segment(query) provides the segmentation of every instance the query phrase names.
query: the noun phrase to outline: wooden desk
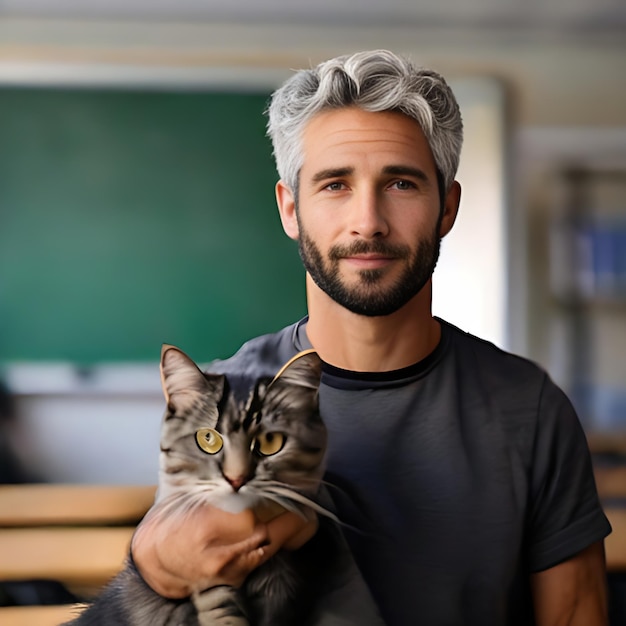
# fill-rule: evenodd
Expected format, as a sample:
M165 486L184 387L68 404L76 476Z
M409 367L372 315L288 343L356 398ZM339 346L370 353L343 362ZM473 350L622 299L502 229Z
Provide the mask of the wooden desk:
M46 579L56 580L70 587L79 586L100 587L119 571L125 560L134 528L154 501L155 486L119 486L57 485L0 485L0 578L9 580Z
M155 486L116 486L94 485L38 484L26 485L0 485L0 527L22 526L67 525L86 525L90 526L135 523L140 520L153 502L156 490Z

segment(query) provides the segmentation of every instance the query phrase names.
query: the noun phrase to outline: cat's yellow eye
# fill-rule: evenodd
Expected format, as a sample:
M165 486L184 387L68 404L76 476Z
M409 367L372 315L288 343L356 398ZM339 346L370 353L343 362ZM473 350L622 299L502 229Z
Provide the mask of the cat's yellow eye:
M270 456L279 452L284 446L286 439L285 435L279 432L267 432L258 435L253 443L253 449L257 452L264 456Z
M220 434L213 429L207 428L201 428L196 433L196 441L199 447L205 452L209 454L215 454L221 450L223 446L223 440Z

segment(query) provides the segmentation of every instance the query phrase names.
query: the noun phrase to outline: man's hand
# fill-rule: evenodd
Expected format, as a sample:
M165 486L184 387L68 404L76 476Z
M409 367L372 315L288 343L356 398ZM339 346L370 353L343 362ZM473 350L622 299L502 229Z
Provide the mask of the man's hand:
M231 514L210 506L199 507L186 511L178 511L169 507L166 514L162 508L156 505L139 525L133 537L131 548L134 562L147 584L161 595L174 599L187 598L192 592L219 585L240 586L250 572L272 556L281 546L291 549L297 548L314 535L317 528L317 518L308 521L295 514L287 512L280 514L266 524L259 522L252 511L246 510L237 514Z

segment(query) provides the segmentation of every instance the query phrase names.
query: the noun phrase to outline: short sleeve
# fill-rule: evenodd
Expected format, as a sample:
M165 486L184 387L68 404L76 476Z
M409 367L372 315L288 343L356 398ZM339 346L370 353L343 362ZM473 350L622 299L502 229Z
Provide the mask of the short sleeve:
M529 548L529 566L531 571L545 570L573 556L593 543L606 537L612 530L602 509L597 493L590 455L584 432L572 404L563 392L546 375L539 400L537 425L532 466L530 513L527 539Z

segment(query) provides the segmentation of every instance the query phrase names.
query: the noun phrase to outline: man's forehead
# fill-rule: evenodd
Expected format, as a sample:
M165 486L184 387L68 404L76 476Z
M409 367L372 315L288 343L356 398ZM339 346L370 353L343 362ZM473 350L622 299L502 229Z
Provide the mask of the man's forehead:
M356 107L345 107L336 109L324 109L312 117L304 128L304 137L317 137L321 134L336 135L341 138L349 137L355 133L361 132L373 137L375 133L380 132L390 135L406 133L407 130L425 138L421 127L417 121L401 112L395 111L369 111Z
M369 112L352 107L341 109L323 111L315 116L305 128L302 145L303 155L303 167L308 177L318 177L317 172L322 170L354 168L357 161L364 159L376 163L376 167L381 170L396 167L423 169L434 165L434 160L427 140L418 123L404 114L396 112Z

